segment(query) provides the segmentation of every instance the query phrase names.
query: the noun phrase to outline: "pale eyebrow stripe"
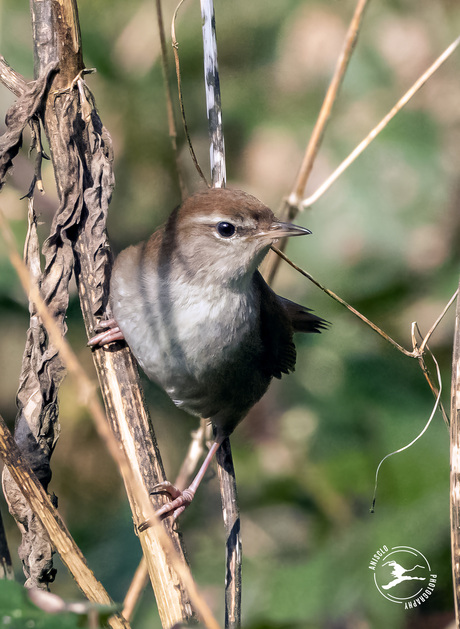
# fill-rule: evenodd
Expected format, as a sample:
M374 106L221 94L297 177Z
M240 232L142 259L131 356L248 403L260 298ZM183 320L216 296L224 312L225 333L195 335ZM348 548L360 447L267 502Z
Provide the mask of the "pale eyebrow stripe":
M212 224L222 222L230 222L233 220L228 217L219 216L213 215L209 215L207 216L193 217L194 222L199 223L210 223Z

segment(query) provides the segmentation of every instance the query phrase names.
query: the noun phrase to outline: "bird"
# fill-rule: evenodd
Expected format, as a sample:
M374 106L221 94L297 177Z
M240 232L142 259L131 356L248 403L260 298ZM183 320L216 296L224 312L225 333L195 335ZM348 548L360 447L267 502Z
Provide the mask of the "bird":
M281 238L312 234L309 229L278 220L270 208L253 196L241 190L226 188L211 188L193 194L172 212L166 222L147 240L122 251L115 261L110 282L110 303L114 318L101 322L102 332L91 339L89 345L95 347L124 339L147 376L161 386L176 405L191 414L208 419L213 427L214 441L198 473L188 488L182 491L167 481L155 487L169 494L170 500L156 511L156 515L162 519L171 515L176 519L190 503L216 451L267 390L272 379L291 372L295 369L296 351L293 339L294 332L319 333L327 327L327 322L308 309L276 294L264 280L258 268L271 246Z

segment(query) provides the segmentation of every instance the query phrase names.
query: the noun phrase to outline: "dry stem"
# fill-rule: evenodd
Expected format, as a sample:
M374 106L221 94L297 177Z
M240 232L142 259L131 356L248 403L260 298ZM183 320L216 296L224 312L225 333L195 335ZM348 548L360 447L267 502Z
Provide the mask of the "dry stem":
M113 602L101 584L89 568L83 555L73 539L65 524L36 476L24 460L15 442L2 417L0 415L0 453L14 480L44 527L63 562L68 568L80 588L88 599L93 602L104 605L113 605ZM112 629L128 629L130 625L119 613L109 620Z
M357 158L387 125L394 117L410 100L434 73L452 54L460 44L460 35L436 60L417 80L386 115L326 180L310 197L304 199L300 204L303 209L310 207L325 193L338 178Z
M138 601L148 582L148 570L147 563L143 555L137 568L127 592L123 604L123 616L128 620L130 620L133 614Z
M413 358L417 358L427 381L435 397L437 397L439 392L431 376L424 360L424 353L429 339L454 301L458 294L458 288L424 338L419 347L413 339L413 347L412 351L406 349L375 324L332 291L328 289L318 282L313 276L290 260L285 254L272 245L272 250L297 271L302 275L308 279L330 297L345 307L370 327L378 334L406 356ZM449 420L441 402L439 407L447 425L449 424Z
M298 174L291 193L283 202L278 215L293 221L299 210L299 204L305 189L319 149L321 145L328 122L356 44L365 9L369 0L359 0L345 37L343 46L335 67L334 72L315 124ZM270 253L264 266L265 268L264 274L269 284L273 282L279 266L280 258ZM287 238L283 238L278 246L283 252L287 243Z
M199 428L191 433L192 435L188 450L175 481L174 485L180 489L185 489L190 483L200 460L205 450L204 445L210 423L205 419L201 419ZM124 602L123 614L125 618L129 619L145 587L148 576L148 569L144 557L142 557L128 590Z
M181 0L177 6L172 19L171 30L172 43L175 61L175 65L178 88L178 95L182 120L184 131L189 149L192 160L199 175L208 188L209 184L198 162L198 160L194 151L190 136L186 119L185 112L182 89L180 65L178 49L179 45L176 38L175 25L177 14L184 0Z
M451 404L450 462L450 490L452 567L454 590L454 601L456 622L455 627L460 627L460 423L460 308L460 297L457 301L452 365Z
M171 91L169 80L169 74L168 59L161 0L156 0L157 21L159 31L161 50L161 57L164 83L168 123L169 134L174 155L178 180L181 192L182 201L186 196L186 187L181 168L179 158L177 144L177 135Z
M151 525L140 537L149 542L151 551L157 546L157 538L183 583L198 614L205 626L211 629L218 629L219 626L208 606L199 592L188 567L177 554L171 540L156 516L148 494L140 478L135 477L126 455L108 426L103 408L97 396L95 384L91 382L68 343L61 333L40 294L39 290L35 284L31 284L28 270L18 253L11 231L3 214L0 209L0 225L9 250L10 258L26 293L34 303L52 342L57 348L63 361L74 380L82 402L86 406L94 420L98 433L121 472L129 489L135 496L141 510L136 526L149 519Z
M356 44L365 9L369 0L358 0L355 12L349 26L342 49L337 62L336 67L323 102L311 135L297 179L288 200L289 205L296 207L301 199L309 178L318 151L321 145L325 130L330 117L333 106L337 98L338 93L343 80Z

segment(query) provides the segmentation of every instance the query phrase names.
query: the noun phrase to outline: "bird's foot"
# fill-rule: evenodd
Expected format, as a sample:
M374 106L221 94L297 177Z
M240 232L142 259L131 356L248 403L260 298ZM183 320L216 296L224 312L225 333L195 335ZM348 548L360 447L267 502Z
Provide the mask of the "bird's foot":
M98 327L104 329L104 331L92 337L88 342L88 346L92 347L105 345L115 341L119 341L124 340L124 336L116 322L114 318L100 321Z
M196 492L190 487L182 491L168 481L164 481L154 486L150 494L164 493L168 494L172 499L160 507L155 514L161 521L172 514L174 522L192 501ZM147 520L138 527L140 532L146 530L151 524L151 520Z

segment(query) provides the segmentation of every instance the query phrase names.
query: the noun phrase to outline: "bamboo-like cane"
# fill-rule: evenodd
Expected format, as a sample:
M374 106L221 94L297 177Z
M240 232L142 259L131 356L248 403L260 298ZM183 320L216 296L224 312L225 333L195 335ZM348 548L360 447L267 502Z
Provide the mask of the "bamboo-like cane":
M235 629L241 625L241 572L242 552L239 511L237 499L236 482L230 443L227 437L218 450L216 456L221 493L224 523L226 534L226 570L225 593L225 626L229 629ZM203 34L204 68L207 113L209 129L211 180L212 186L218 188L225 187L226 179L225 154L220 86L217 57L217 44L213 0L201 0L202 30Z

